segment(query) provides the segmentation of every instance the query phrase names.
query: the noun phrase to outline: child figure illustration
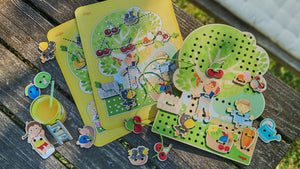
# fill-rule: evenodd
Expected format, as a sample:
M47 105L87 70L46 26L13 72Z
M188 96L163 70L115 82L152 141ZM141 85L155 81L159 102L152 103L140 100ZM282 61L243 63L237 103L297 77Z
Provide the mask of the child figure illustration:
M227 108L227 112L231 113L232 116L233 114L233 123L235 123L235 128L237 128L247 120L253 120L253 116L251 116L247 114L246 113L251 110L251 105L249 101L245 99L242 99L237 101L236 100L235 105L237 110L233 110L232 108Z
M171 88L169 81L170 83L170 78L169 74L171 62L168 59L167 61L168 55L166 53L162 52L159 52L155 58L155 59L158 63L159 64L155 65L154 69L159 70L159 73L162 79L160 83L159 81L160 89L160 91L163 91L167 93L172 94L172 86Z
M33 149L44 159L45 159L51 155L55 150L54 146L51 144L49 142L45 136L45 132L42 128L41 124L35 121L30 121L32 122L26 122L26 129L25 127L26 132L24 136L22 136L22 138L24 141L27 137L28 139L28 143L30 143L31 144Z
M90 101L92 102L88 103L87 111L88 111L91 116L92 114L92 118L91 119L98 133L100 133L102 129L99 119L99 118L95 102L94 101Z
M195 114L194 113L193 119L196 120L200 119L201 113L202 110L204 115L205 114L204 122L208 123L211 119L210 114L210 106L213 100L213 97L219 94L220 92L220 88L218 82L214 81L210 81L210 82L205 84L204 87L204 92L199 94L193 94L193 97L199 97L198 106L198 107Z
M127 67L125 68L123 72L121 72L121 75L124 76L127 74L128 76L129 88L132 89L136 89L138 88L138 84L137 81L141 74L137 66L138 58L136 54L134 53L130 53L128 54L127 54L125 59L124 61Z

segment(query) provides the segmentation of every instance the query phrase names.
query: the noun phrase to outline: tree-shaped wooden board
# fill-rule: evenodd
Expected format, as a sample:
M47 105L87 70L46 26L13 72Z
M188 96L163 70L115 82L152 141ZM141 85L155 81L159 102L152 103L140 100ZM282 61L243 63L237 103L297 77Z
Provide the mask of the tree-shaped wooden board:
M267 84L263 76L267 71L269 64L269 58L265 50L258 46L253 35L249 33L240 31L230 26L214 24L201 27L190 34L185 40L179 54L179 68L175 72L173 76L173 81L176 88L182 91L182 95L178 97L167 95L160 96L158 106L159 110L154 124L153 131L162 133L164 135L233 160L249 165L258 135L255 129L251 127L252 121L260 116L264 109L265 101L262 93L266 88Z

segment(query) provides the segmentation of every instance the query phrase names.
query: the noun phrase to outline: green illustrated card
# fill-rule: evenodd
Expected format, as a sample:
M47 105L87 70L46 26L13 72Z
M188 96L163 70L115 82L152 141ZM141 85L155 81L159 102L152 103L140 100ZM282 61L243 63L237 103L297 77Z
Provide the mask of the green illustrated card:
M255 147L258 136L257 129L252 127L252 122L261 115L264 109L265 103L264 97L262 93L268 85L263 77L267 70L269 65L269 58L265 50L258 46L253 35L225 25L208 25L200 28L191 33L185 40L179 54L179 59L183 61L173 75L173 82L176 88L182 92L181 97L165 94L161 95L158 101L157 107L159 108L152 131L198 148L247 165L249 164Z

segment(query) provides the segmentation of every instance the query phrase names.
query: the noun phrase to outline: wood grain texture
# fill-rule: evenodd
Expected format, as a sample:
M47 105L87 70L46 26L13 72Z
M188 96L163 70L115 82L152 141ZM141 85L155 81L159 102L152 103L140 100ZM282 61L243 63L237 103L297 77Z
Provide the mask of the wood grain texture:
M40 11L41 11L49 16L54 20L59 23L63 23L71 19L75 18L74 12L78 7L87 5L99 2L96 0L69 0L65 1L49 0L27 0L36 6Z
M280 47L269 38L268 37L251 26L243 21L233 14L231 12L215 1L211 0L191 0L194 4L208 13L219 20L220 22L228 24L233 26L243 31L251 32L256 38L259 44L263 47L270 53L271 53L274 57L275 55L277 60L284 61L281 63L286 66L290 67L297 73L300 75L300 60L296 58L292 55L288 53L288 51Z
M168 169L177 168L230 168L234 168L225 162L227 161L221 157L217 156L213 154L196 148L176 141L168 138L164 137L164 146L169 146L169 144L172 144L172 148L168 155L168 159L162 163L156 158L150 158L149 160L154 164L162 168L170 168ZM143 126L143 132L139 134L132 133L127 135L122 138L128 142L131 146L136 147L140 145L143 145L153 150L154 145L159 142L161 142L159 135L152 132L148 126ZM156 154L154 151L149 151L151 157Z
M49 22L21 0L10 0L8 1L0 1L0 38L4 40L9 46L13 48L23 57L31 63L41 71L46 71L50 73L62 90L63 90L70 94L69 90L67 86L64 78L55 59L47 62L44 64L41 63L40 54L38 50L38 46L40 42L47 41L47 33L50 29L54 27Z
M66 168L52 155L45 160L40 157L32 148L31 144L27 143L27 139L22 141L21 137L26 133L21 129L17 126L0 110L0 130L1 128L0 137L0 167L3 168Z
M55 90L54 93L54 97L62 103L67 113L67 119L64 124L74 139L71 141L64 143L61 147L56 143L56 150L72 164L77 168L94 168L98 167L109 168L128 168L132 167L127 157L127 149L118 142L115 141L101 148L95 146L89 149L82 149L75 145L76 142L79 135L78 128L83 126L83 123L75 105ZM24 90L27 84L31 83L35 75L35 73L27 66L1 45L0 46L0 102L19 118L23 122L32 120L29 111L30 104L32 100L29 98L24 96ZM48 131L46 131L46 135L50 142L54 143L55 141ZM50 94L50 87L42 90L42 94Z

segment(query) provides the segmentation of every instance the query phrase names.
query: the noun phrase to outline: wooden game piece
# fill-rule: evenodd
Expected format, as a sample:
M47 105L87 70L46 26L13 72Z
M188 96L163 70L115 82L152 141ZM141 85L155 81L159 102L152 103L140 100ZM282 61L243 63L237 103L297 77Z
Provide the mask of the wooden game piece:
M253 144L256 138L256 129L254 128L245 128L243 131L242 137L241 140L241 148L244 149L249 149Z
M152 44L154 41L155 37L153 33L148 31L146 35L143 39L143 45L146 46Z
M162 143L159 142L155 144L154 147L154 151L157 153L159 153L157 157L160 161L165 161L167 159L167 155L171 149L172 148L172 144L171 144L167 147L162 147ZM162 148L162 152L161 150Z
M132 9L130 11L122 15L123 23L124 23L129 26L132 25L136 24L139 20L138 13L139 12Z
M223 62L221 63L215 63L211 64L209 68L208 68L206 72L207 76L214 78L214 77L216 78L220 78L224 75L224 71L222 69L222 65L225 63Z
M27 85L25 89L25 96L27 96L32 99L34 99L40 96L41 94L41 90L37 87L31 83L32 84Z
M237 101L236 100L235 105L237 110L234 110L230 108L227 108L227 112L234 116L233 117L233 123L235 124L235 128L239 128L239 126L244 124L245 121L250 120L254 120L252 119L254 118L247 114L246 113L251 110L251 103L246 99L241 99Z
M131 164L136 165L143 165L147 162L148 158L148 153L149 149L143 146L138 146L137 148L133 148L130 150L128 150L128 154L129 154L128 158L131 163Z
M238 84L242 85L243 86L247 84L247 83L251 81L251 73L247 71L247 72L243 74L239 74L235 77L233 81Z
M234 142L234 141L238 140L238 135L233 132L234 131L229 131L225 129L219 128L218 126L212 125L206 130L206 145L210 148L218 152L223 153L229 153L231 149Z
M125 124L125 128L130 131L132 131L137 134L141 133L142 131L142 125L137 123L141 123L142 121L141 117L138 116L134 116L134 117L127 119L129 120L124 119Z
M176 96L164 93L161 93L161 94L158 100L157 107L158 108L162 110L168 111L168 112L176 114L180 114L179 113L181 109L182 103L182 99Z
M77 70L81 69L86 66L86 63L84 58L83 58L81 53L77 52L75 56L75 54L73 54L71 59L73 64L74 68Z
M81 148L89 148L94 144L95 138L95 131L94 127L93 127L89 125L85 125L85 126L82 127L84 128L79 128L78 130L80 134L80 135L77 142L76 141L76 145L80 145Z
M162 42L167 42L169 40L170 36L166 31L162 30L158 31L157 31L156 35L155 40Z
M127 111L128 110L132 107L135 107L137 105L136 102L135 98L136 94L137 93L133 90L129 89L124 89L126 90L122 90L120 93L120 95L124 102L122 103L121 104L121 105L126 107Z
M28 139L28 143L30 143L31 144L33 149L44 159L48 158L55 150L54 146L48 141L45 135L45 131L42 128L41 124L35 121L29 121L31 122L26 122L26 126L25 129L26 133L22 138L24 141L27 137Z
M96 50L96 56L101 57L99 58L110 55L111 51L109 48L108 43L107 41L104 41L104 43L106 46L106 48L102 49L100 49Z
M53 53L56 49L55 46L55 42L53 41L49 41L51 42L42 42L39 44L39 48L38 48L40 53L43 54L39 57L41 58L41 62L44 63L49 60L53 59L55 56L55 54Z
M186 138L189 132L189 129L194 127L195 125L194 121L192 120L191 116L187 115L184 113L183 113L179 115L178 122L179 125L174 125L173 127L175 130L175 136L178 136L180 133L183 138Z
M37 74L34 79L34 85L39 88L45 88L50 84L51 80L51 75L49 73L45 72L41 72Z
M120 88L117 82L115 81L107 83L103 84L98 83L100 82L95 82L96 86L98 89L98 93L101 99L103 99L118 95L119 95L119 92Z
M264 119L260 124L260 128L257 130L259 134L259 136L265 143L269 143L271 141L275 140L279 142L280 140L281 142L281 135L279 134L276 135L277 131L275 129L275 124L273 120L269 119Z
M69 132L68 131L62 123L58 120L57 119L56 124L52 125L47 125L47 127L50 132L53 136L58 142L61 146L63 143L63 141L68 140L69 140L69 141L73 139Z
M259 76L255 76L251 82L250 81L250 85L253 90L253 91L262 92L266 90L267 86L267 84L264 78Z

